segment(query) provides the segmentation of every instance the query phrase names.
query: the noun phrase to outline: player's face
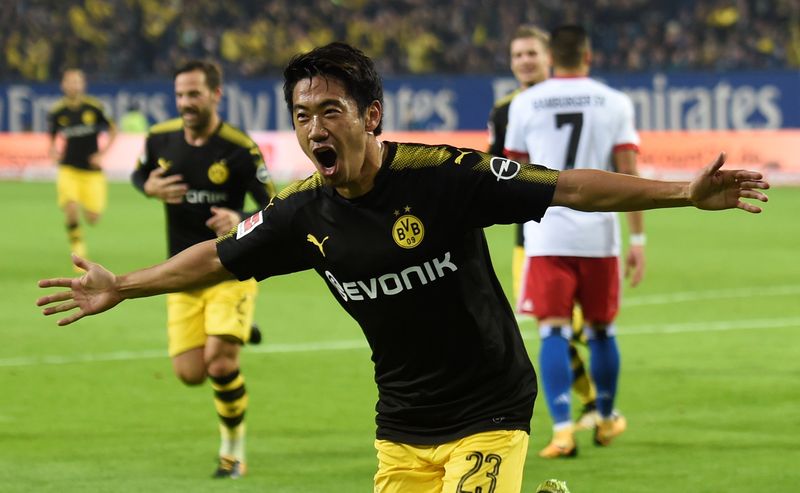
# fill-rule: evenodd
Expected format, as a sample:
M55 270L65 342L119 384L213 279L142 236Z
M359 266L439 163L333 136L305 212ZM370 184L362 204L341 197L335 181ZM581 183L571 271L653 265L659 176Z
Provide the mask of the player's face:
M550 57L543 43L539 39L532 37L527 38L519 38L512 41L510 47L511 69L518 82L524 87L528 87L544 80L548 78L550 69Z
M61 84L62 90L67 98L73 98L78 97L84 94L86 89L86 81L83 72L76 70L71 70L64 73Z
M357 103L347 92L343 84L336 79L317 76L297 82L294 88L292 116L298 141L305 154L311 159L316 168L327 184L336 187L340 192L369 189L374 175L366 162L368 137L379 120L380 114L380 104L376 101L362 114L358 109Z
M210 124L212 116L215 112L221 96L221 88L213 90L207 86L205 73L200 70L196 70L179 74L175 77L175 90L176 106L186 128L194 130L203 130Z

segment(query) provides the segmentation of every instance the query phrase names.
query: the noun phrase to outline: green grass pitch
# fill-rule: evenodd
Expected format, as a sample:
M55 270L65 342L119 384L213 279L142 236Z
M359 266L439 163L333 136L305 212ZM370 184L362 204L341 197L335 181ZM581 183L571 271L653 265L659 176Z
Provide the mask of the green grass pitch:
M358 327L340 310L320 279L308 272L261 282L256 316L265 334L264 344L243 350L243 369L251 397L248 445L250 475L227 485L211 480L218 440L210 387L186 388L174 378L165 350L164 298L128 301L109 312L60 329L35 306L37 279L71 274L61 216L56 207L53 183L0 182L0 201L5 231L0 259L0 492L141 492L172 491L370 492L376 463L373 447L375 389L369 355ZM712 213L684 209L647 212L647 273L643 286L626 290L618 324L623 362L618 406L629 419L629 431L606 450L593 447L589 434L579 435L579 458L547 462L535 454L550 438L550 423L542 396L537 400L523 491L530 492L543 478L565 479L573 493L796 491L800 482L800 253L800 189L774 189L762 215L731 211ZM109 210L100 225L86 232L91 256L118 273L162 261L166 250L161 206L123 183L111 185ZM511 228L501 225L487 230L500 280L509 288ZM520 323L535 365L539 347L533 322Z

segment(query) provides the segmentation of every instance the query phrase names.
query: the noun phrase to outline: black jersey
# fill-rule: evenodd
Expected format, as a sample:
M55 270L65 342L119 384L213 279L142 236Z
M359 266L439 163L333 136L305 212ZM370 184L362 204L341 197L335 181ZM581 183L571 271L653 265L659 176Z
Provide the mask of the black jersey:
M246 215L243 211L246 193L250 193L255 202L263 209L274 195L274 188L258 146L243 131L223 122L203 146L192 146L185 141L182 119L176 118L152 127L145 144L145 152L132 176L133 184L142 191L151 171L159 167L167 169L165 176L180 174L189 189L180 204L165 204L167 219L169 250L170 257L197 243L217 237L214 232L204 224L211 216L211 206L225 207Z
M489 153L498 156L504 156L504 146L506 131L508 123L508 116L510 104L513 98L522 91L518 89L496 101L490 113L488 122L489 138Z
M482 227L497 223L512 223L541 218L551 201L558 173L539 166L525 166L470 149L387 142L388 156L376 176L373 190L351 201L340 196L316 174L283 190L267 208L241 223L237 230L219 240L218 253L223 265L240 279L266 277L308 269L316 270L345 310L359 323L372 350L379 396L376 421L378 438L413 444L434 444L493 429L528 429L537 390L536 377L511 309L494 272Z
M508 124L508 115L511 102L514 97L522 91L518 89L496 101L490 113L488 122L489 138L489 153L498 156L504 156L504 146L506 131ZM524 246L524 231L523 224L517 224L515 228L515 245L520 247Z
M104 112L101 102L91 97L83 96L76 105L68 104L66 98L60 99L52 108L48 116L49 132L51 136L61 133L65 138L66 144L59 163L81 169L94 169L89 163L89 157L98 151L98 134L114 125Z

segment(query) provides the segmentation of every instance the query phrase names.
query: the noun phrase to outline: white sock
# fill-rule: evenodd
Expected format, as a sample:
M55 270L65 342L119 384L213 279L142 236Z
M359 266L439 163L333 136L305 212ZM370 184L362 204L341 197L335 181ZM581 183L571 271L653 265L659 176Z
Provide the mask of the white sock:
M231 456L243 463L245 462L245 424L243 423L231 430L220 423L220 443L219 456Z

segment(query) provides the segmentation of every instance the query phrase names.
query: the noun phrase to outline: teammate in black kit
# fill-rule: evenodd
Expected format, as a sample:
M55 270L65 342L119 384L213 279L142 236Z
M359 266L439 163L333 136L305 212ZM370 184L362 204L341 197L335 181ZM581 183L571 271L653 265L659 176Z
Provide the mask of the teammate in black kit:
M40 287L62 286L70 289L37 300L47 315L79 308L58 323L64 325L111 308L125 299L176 291L235 278L247 280L315 268L340 303L360 324L372 348L379 394L376 445L379 461L374 490L384 493L462 491L520 492L537 380L510 307L492 269L482 228L495 223L513 223L540 218L550 204L588 210L623 210L694 205L706 209L741 208L753 213L761 210L739 198L767 199L758 189L769 187L755 171L721 171L722 157L708 167L692 182L662 182L591 170L554 171L538 166L525 166L470 149L379 141L383 111L381 81L370 58L346 44L333 43L294 58L284 72L284 90L300 145L318 172L282 192L266 207L218 241L201 242L156 266L118 277L97 264L75 259L89 271L83 278L42 280Z
M510 67L515 78L519 85L515 90L497 100L490 112L487 124L489 136L489 146L487 152L496 156L504 156L504 145L510 104L515 96L526 89L533 86L549 77L551 64L548 51L549 43L549 34L538 27L527 25L522 25L517 28L512 37L509 44ZM512 259L512 270L513 292L516 298L519 294L523 266L525 262L524 241L522 223L515 226L515 243Z
M101 160L112 144L117 133L114 123L106 114L100 101L86 94L86 77L81 69L68 69L63 72L61 86L64 96L51 108L48 117L50 140L49 153L58 164L57 185L58 205L63 210L71 252L83 257L87 256L87 249L80 223L81 212L90 225L97 223L105 209L107 201L107 183L101 168ZM101 148L98 143L98 136L106 131L109 137ZM60 133L65 141L64 147L59 151L56 138Z
M181 117L155 125L146 139L145 150L132 177L133 184L146 195L164 201L167 218L169 255L173 256L193 245L223 235L249 214L243 211L246 193L261 207L265 207L274 194L274 188L257 145L242 131L221 120L216 108L222 93L222 72L215 64L198 60L185 63L175 72L175 97ZM240 345L253 337L253 317L257 284L251 280L225 281L206 288L170 294L167 298L169 352L177 376L186 384L197 385L210 378L214 392L214 404L220 419L220 437L219 464L214 476L236 478L246 473L245 440L245 414L248 398L238 359Z

